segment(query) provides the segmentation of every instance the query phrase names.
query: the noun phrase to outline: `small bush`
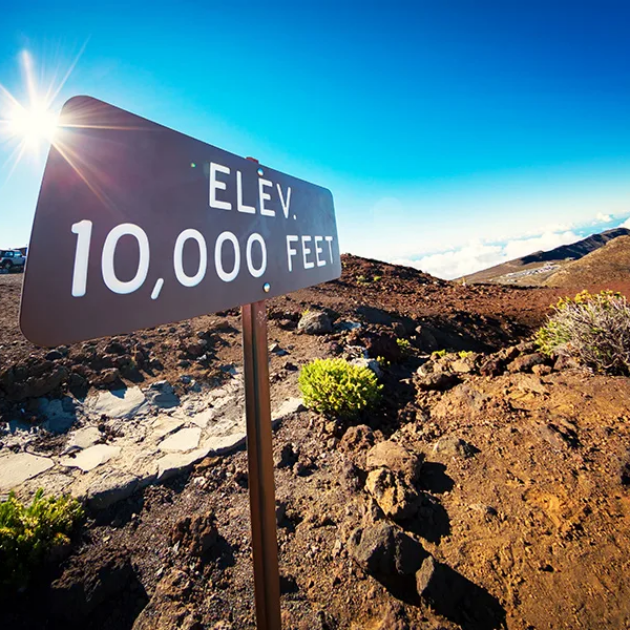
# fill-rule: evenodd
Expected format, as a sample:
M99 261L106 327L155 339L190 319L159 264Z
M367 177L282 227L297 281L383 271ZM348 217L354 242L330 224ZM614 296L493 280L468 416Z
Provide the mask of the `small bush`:
M0 502L0 587L9 587L18 588L26 586L32 573L46 558L53 548L70 543L69 536L75 526L83 517L82 507L77 501L68 497L56 498L52 497L44 498L42 489L39 489L30 505L26 506L11 493L6 501Z
M382 278L382 276L378 275L374 275L373 278L373 282L379 282Z
M459 359L465 359L471 357L474 353L471 351L462 351L458 352Z
M435 359L437 359L445 357L447 353L447 349L442 349L440 350L434 351L431 353L431 357Z
M306 406L320 413L346 418L355 417L361 411L374 405L379 399L382 386L378 384L376 377L370 369L353 365L342 359L318 359L310 363L303 368L299 377L299 385Z
M402 338L398 338L397 337L396 342L403 355L407 355L410 353L411 347L410 341L406 339Z
M553 308L553 313L548 319L547 323L536 333L535 342L542 353L548 356L570 356L597 371L619 374L630 374L630 308L625 298L619 293L604 291L594 296L584 290L573 298L561 298Z
M367 284L369 283L365 276L364 275L361 275L357 276L356 280L358 284Z

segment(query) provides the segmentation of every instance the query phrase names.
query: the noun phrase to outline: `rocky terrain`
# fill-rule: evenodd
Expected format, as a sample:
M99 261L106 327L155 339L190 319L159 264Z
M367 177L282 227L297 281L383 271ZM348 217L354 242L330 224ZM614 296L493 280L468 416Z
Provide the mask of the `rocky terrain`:
M301 630L624 628L630 626L630 500L630 378L595 376L567 360L549 361L527 340L556 298L580 288L526 288L448 283L411 269L345 255L342 279L269 302L269 335L283 628ZM51 562L26 592L1 596L0 627L14 629L93 628L97 630L238 629L255 628L249 518L247 459L243 444L240 318L236 310L123 336L53 349L35 348L16 329L21 276L0 276L0 493L13 488L26 499L41 485L49 492L68 492L86 501L87 523L60 564ZM300 367L315 357L339 356L373 367L383 385L382 403L352 423L318 415L302 406L296 381ZM630 294L630 282L614 287Z

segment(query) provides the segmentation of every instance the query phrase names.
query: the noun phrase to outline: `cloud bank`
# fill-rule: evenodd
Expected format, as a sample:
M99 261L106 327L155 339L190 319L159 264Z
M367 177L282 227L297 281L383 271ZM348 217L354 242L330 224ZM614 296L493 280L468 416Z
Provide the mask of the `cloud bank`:
M451 279L470 274L537 251L547 251L563 245L572 243L584 238L572 230L546 231L539 235L517 238L503 242L493 243L478 241L472 241L462 247L443 252L435 253L419 257L395 258L389 262L417 268L440 278Z

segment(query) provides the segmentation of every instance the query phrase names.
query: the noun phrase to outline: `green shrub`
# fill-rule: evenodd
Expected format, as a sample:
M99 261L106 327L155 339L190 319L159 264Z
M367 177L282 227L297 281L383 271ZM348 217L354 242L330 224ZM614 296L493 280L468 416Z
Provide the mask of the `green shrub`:
M373 282L379 282L382 278L382 276L378 275L374 275L373 278Z
M340 358L334 359L317 359L302 368L299 378L299 386L306 406L320 413L346 418L353 418L361 411L374 405L379 399L382 386L378 384L375 374L366 367L355 366Z
M474 353L471 351L459 351L458 354L459 358L464 359L471 357Z
M410 353L411 345L409 340L402 338L397 338L396 340L397 344L403 355L406 355Z
M6 501L0 502L0 587L9 587L18 588L26 586L33 571L37 569L55 547L66 545L70 542L69 537L73 529L83 517L82 507L77 501L68 497L44 497L43 490L39 488L30 506L25 506L12 492Z
M431 353L431 357L435 359L437 359L445 357L447 353L447 349L442 349L440 350L434 351Z
M544 326L536 333L535 342L542 353L548 356L569 356L598 371L616 374L630 374L630 308L622 294L604 291L594 296L584 290L573 298L561 298L553 308L553 312Z
M361 275L357 276L356 280L358 284L367 284L368 282L368 281L364 275Z

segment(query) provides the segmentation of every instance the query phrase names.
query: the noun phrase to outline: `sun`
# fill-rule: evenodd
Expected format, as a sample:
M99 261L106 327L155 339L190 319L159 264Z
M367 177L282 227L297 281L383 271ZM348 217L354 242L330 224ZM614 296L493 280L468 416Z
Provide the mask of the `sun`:
M0 83L0 154L4 153L9 156L0 164L0 171L7 181L24 157L30 156L33 162L39 164L51 145L56 145L59 140L61 124L58 120L58 97L84 50L85 44L65 74L59 66L51 72L36 72L34 59L30 52L25 50L20 53L20 61L24 82L19 90L21 97L16 96L6 87Z
M7 122L8 133L21 139L28 145L32 147L37 147L42 142L52 142L57 128L57 117L51 110L47 108L45 103L34 103L28 108L18 105L8 117Z

